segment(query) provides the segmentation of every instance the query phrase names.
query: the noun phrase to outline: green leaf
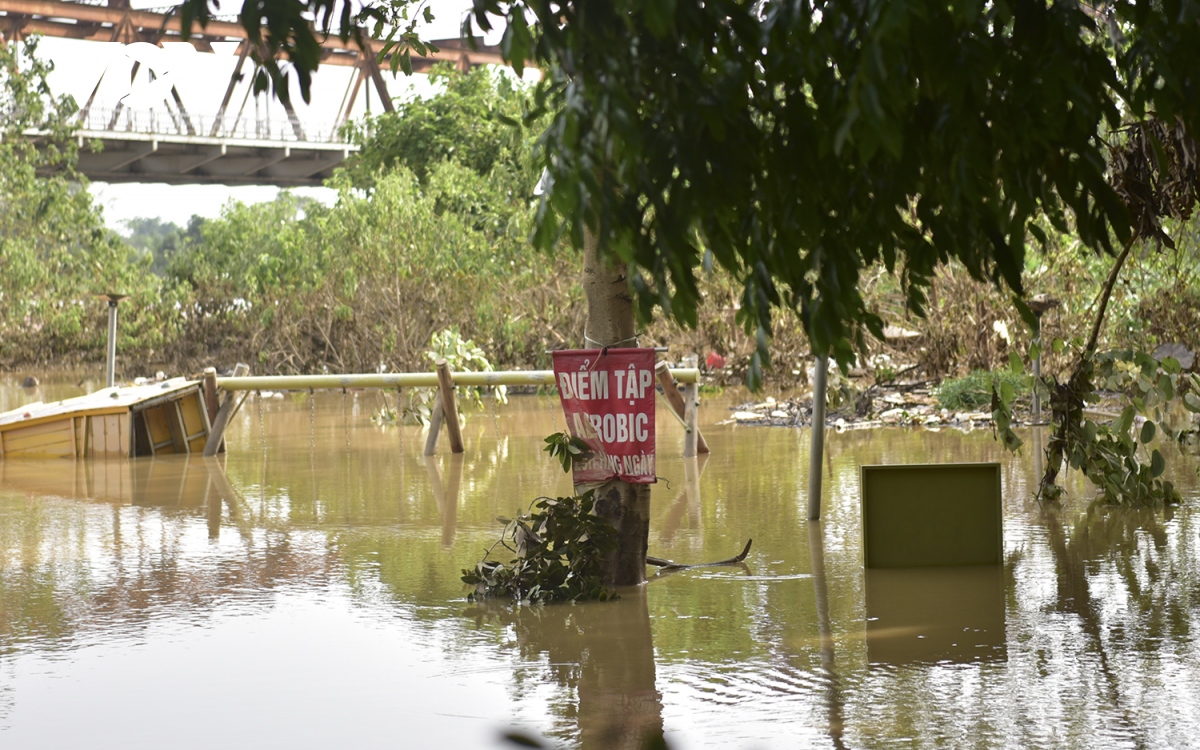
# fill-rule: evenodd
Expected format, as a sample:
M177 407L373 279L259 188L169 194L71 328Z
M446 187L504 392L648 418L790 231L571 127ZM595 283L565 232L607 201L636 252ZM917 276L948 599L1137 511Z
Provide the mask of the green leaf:
M1151 462L1151 475L1156 478L1163 474L1165 467L1165 460L1159 450L1155 449L1152 453Z
M1035 224L1031 222L1028 226L1028 230L1038 241L1040 245L1045 246L1047 243L1047 236L1043 230Z
M1009 354L1009 368L1013 374L1021 374L1024 370L1024 364L1019 355L1014 351Z
M675 9L675 0L648 0L643 4L646 27L654 36L661 38L667 35L671 28Z
M1114 424L1113 429L1114 433L1119 434L1127 434L1131 429L1135 415L1135 411L1134 406L1130 405L1125 407L1121 413L1118 419Z
M1144 424L1141 433L1140 439L1142 444L1148 444L1154 439L1156 432L1156 426L1154 422L1147 420Z
M1186 408L1193 412L1200 412L1200 396L1193 392L1184 393L1183 401Z

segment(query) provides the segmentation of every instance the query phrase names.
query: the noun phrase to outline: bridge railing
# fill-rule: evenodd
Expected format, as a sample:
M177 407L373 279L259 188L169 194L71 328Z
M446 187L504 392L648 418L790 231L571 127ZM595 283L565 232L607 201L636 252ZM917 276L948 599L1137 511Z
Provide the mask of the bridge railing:
M339 134L339 127L331 123L312 122L307 120L294 121L290 118L255 119L228 113L221 117L189 113L186 118L179 113L162 109L133 109L121 106L94 106L76 116L78 127L82 130L147 134L213 137L228 139L328 143L344 143L345 139Z

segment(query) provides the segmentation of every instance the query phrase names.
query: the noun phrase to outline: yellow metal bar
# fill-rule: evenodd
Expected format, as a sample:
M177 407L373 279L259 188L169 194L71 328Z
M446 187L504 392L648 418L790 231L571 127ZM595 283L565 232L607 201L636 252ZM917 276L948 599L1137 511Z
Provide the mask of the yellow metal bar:
M404 373L225 377L217 379L217 388L228 391L333 389L356 388L370 388L391 389L407 387L438 387L438 377L436 372L422 373ZM453 383L460 386L537 386L554 384L553 371L547 370L530 371L468 372L452 372ZM699 383L699 370L695 368L669 370L677 382Z

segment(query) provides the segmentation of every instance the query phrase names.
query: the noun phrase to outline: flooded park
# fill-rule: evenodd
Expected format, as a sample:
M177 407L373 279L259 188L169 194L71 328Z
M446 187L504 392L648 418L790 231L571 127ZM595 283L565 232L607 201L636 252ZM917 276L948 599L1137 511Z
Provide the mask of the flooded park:
M540 495L570 494L570 478L542 450L544 436L564 427L557 399L527 395L467 415L464 454L424 457L421 426L378 426L369 419L396 393L319 391L250 399L230 424L225 456L0 461L0 745L7 747L505 747L512 731L555 746L638 748L645 737L663 736L670 748L895 747L1200 748L1200 643L1200 547L1195 459L1173 456L1169 470L1185 500L1174 509L1137 511L1091 505L1092 487L1072 473L1061 506L1041 506L1034 498L1041 431L1025 430L1026 448L1011 456L984 430L880 428L827 434L824 520L810 524L805 513L810 430L726 425L730 398L705 398L698 417L712 454L683 459L683 429L659 408L657 482L652 491L649 554L687 563L727 558L755 540L745 564L661 574L613 602L536 606L470 603L460 577L498 537L501 523ZM864 571L858 478L863 464L1001 462L1004 564L982 568ZM0 412L23 404L18 379L0 380ZM76 385L44 384L46 401L75 394Z
M0 0L0 748L566 748L640 750L799 748L1200 749L1200 2L1149 2L526 2L522 0L234 0Z

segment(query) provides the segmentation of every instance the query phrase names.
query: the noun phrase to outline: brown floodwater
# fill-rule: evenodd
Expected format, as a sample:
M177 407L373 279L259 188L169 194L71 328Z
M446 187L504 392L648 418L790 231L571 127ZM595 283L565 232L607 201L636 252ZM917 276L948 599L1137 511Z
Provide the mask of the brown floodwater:
M695 569L660 577L610 603L538 607L469 604L460 576L498 536L498 515L511 515L538 495L570 492L569 480L541 450L543 437L564 424L550 399L520 396L498 409L470 413L464 456L422 457L422 429L372 425L381 395L363 391L249 400L230 427L228 455L218 460L172 457L121 462L0 461L0 748L346 748L499 747L503 732L518 730L557 746L638 747L638 738L661 731L672 748L913 747L1200 748L1200 524L1195 460L1177 458L1169 468L1186 501L1166 514L1090 507L1091 493L1077 475L1068 476L1070 498L1059 510L1043 510L1031 497L1038 469L1034 450L1006 456L989 433L890 429L829 434L823 522L805 521L809 431L720 425L726 404L707 401L699 412L712 455L685 461L679 424L659 411L658 483L652 491L651 554L691 563L730 557L755 539L745 566ZM1004 564L981 569L863 572L857 471L862 464L1001 461L1004 500ZM0 409L14 408L31 398L12 379L0 381ZM78 394L74 380L43 387L42 399Z

